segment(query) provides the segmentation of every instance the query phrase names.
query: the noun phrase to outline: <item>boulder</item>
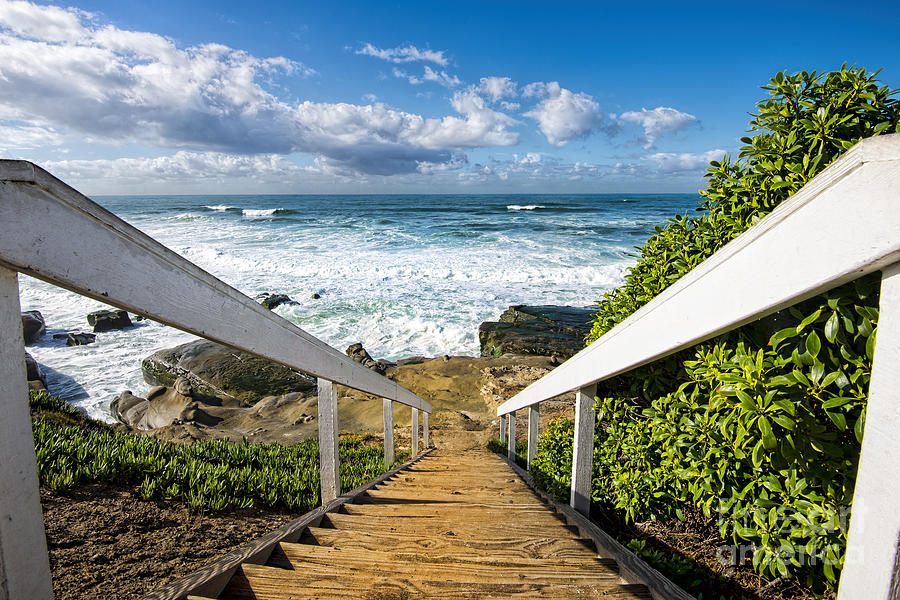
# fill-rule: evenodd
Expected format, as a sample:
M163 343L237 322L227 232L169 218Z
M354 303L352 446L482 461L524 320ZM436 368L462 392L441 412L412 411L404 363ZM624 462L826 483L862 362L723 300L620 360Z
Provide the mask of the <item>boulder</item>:
M24 342L26 344L32 344L38 339L46 333L46 328L44 319L41 313L36 310L21 312Z
M46 377L36 360L27 352L25 352L26 378L31 389L46 389L47 386Z
M271 310L282 304L298 304L288 296L284 294L274 294L272 295L266 295L260 302L263 306Z
M133 325L128 313L124 310L102 310L93 312L87 315L88 324L92 326L94 332L104 332L114 330L120 330Z
M74 332L66 333L66 346L74 346L87 345L93 343L96 339L96 335L90 333Z
M172 386L178 378L184 377L196 393L223 398L232 398L245 405L253 404L263 397L311 390L316 387L315 378L297 373L283 365L208 340L198 340L172 348L160 350L144 359L141 364L143 376L148 384L160 386Z
M589 308L548 305L536 306L514 305L504 312L498 322L483 322L478 329L482 356L500 356L504 354L533 355L550 356L566 360L584 347L584 339L590 331L593 309Z
M380 374L384 374L387 368L395 366L397 364L383 359L374 360L364 348L361 343L356 343L349 346L346 350L346 354L355 361L372 370Z
M220 398L194 393L191 385L186 378L179 378L172 387L153 387L146 398L141 398L128 391L123 392L110 404L111 412L118 420L131 428L144 431L168 426L173 424L189 422L206 427L214 427L224 420L224 415L213 413L239 409L237 401L232 398Z

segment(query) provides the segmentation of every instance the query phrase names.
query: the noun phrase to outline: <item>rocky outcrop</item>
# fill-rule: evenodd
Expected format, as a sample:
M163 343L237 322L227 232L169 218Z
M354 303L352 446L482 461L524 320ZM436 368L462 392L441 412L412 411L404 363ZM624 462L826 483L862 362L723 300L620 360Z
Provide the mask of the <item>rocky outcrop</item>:
M92 344L96 339L96 335L91 333L73 332L65 334L66 344L68 346L78 346Z
M24 344L32 344L46 333L46 328L44 319L41 313L36 310L21 312L21 317L23 330Z
M260 303L265 307L271 310L282 304L298 304L298 303L285 294L268 294L261 299Z
M548 305L538 306L515 305L505 311L497 322L483 322L478 329L482 356L500 356L506 354L551 356L564 360L570 357L583 348L585 336L589 333L593 309L587 308Z
M296 392L304 393L315 388L315 379L296 372L280 364L211 341L200 340L161 350L144 359L141 365L144 378L147 383L158 386L171 386L182 376L197 393L208 396L236 399L241 405L248 406L267 396L275 396Z
M381 359L377 360L373 359L365 349L361 343L356 343L349 346L346 350L346 354L355 361L376 372L383 375L389 367L397 365L395 363Z
M27 352L25 352L26 377L30 389L45 390L47 386L46 376L45 376L36 360Z
M87 315L87 323L92 326L95 333L122 329L134 326L126 310L103 310L92 312Z

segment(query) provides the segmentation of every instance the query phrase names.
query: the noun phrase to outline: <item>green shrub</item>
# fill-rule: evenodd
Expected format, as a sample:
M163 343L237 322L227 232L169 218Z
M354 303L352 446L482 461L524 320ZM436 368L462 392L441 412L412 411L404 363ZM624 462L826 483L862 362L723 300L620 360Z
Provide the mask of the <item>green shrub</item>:
M320 504L318 440L308 440L292 446L205 440L188 445L180 445L113 429L91 420L64 402L45 393L31 392L30 404L36 412L33 422L36 455L41 485L52 492L61 493L81 484L99 482L138 486L139 493L144 500L163 499L187 502L192 509L211 511L261 506L307 512ZM339 441L341 487L345 490L353 489L385 472L382 446L367 445L360 436L347 436ZM398 452L397 461L405 460L409 453ZM72 420L60 422L58 415L67 415Z
M825 580L828 588L836 585L846 541L846 512L852 500L878 316L878 277L877 273L678 354L602 383L598 390L593 498L635 520L680 518L680 507L689 501L717 520L722 536L734 544L752 547L752 564L760 573L777 576L804 574L809 582ZM698 216L678 216L649 239L622 286L599 300L589 342L604 334L778 205L859 140L876 134L900 131L900 107L890 90L861 68L844 68L832 73L777 74L765 88L770 97L760 102L750 124L754 137L746 138L737 161L712 162ZM541 439L537 460L546 489L567 492L571 460L571 423L558 422Z

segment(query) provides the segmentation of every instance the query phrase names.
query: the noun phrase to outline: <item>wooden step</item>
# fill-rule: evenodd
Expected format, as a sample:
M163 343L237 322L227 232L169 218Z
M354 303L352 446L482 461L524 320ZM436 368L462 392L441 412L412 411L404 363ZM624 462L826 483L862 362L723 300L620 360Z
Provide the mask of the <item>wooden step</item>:
M478 536L469 536L462 538L456 536L418 535L405 534L400 539L395 533L350 531L330 528L309 527L299 542L334 547L392 551L407 553L426 553L432 558L456 558L462 555L504 558L568 559L594 560L597 555L593 542L589 539L569 538L514 536L509 535L492 537Z
M292 600L346 598L368 598L406 600L412 598L438 598L452 600L518 598L563 598L648 600L650 595L640 586L630 586L614 583L599 585L558 584L553 586L530 583L506 583L476 582L462 583L430 580L426 572L420 577L409 578L366 572L328 570L324 573L316 572L315 566L301 571L246 564L238 571L220 596L221 600Z
M497 521L519 521L527 519L529 523L552 525L566 525L565 520L554 513L548 511L546 507L522 508L514 505L509 507L487 507L483 505L461 504L450 506L431 504L345 504L339 512L346 514L368 516L385 516L393 518L419 517L456 519L460 517L469 518L493 519Z
M444 519L421 517L397 518L386 516L362 516L334 513L328 513L323 518L319 526L347 530L374 532L373 531L432 535L439 534L461 536L473 534L486 536L493 535L528 535L536 537L577 537L577 529L561 524L548 525L510 522L497 523L478 520L469 520L459 519L455 523Z

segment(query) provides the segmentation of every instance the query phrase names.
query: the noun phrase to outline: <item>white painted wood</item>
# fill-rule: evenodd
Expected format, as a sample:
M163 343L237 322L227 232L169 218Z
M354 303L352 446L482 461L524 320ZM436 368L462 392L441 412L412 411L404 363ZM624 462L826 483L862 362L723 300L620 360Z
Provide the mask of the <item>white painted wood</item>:
M416 408L412 408L411 427L411 454L413 458L418 455L419 449L419 412Z
M21 161L0 161L0 263L58 286L209 339L277 361L288 367L429 412L432 405L399 385L357 363L206 272L102 208L35 165Z
M430 447L429 430L429 413L425 412L423 414L423 428L422 432L423 436L423 448L426 449Z
M537 452L540 405L535 403L528 408L528 438L527 467L529 470Z
M594 343L500 406L498 416L639 367L835 287L900 260L900 134L865 139L772 212Z
M499 422L500 428L500 440L501 444L506 443L507 433L506 429L507 425L507 417L504 413L504 415L500 415L499 419L500 423Z
M337 390L335 383L319 377L318 382L318 434L320 450L320 474L322 502L325 504L340 495L340 485L339 466Z
M510 413L507 415L508 419L508 429L507 452L508 458L515 463L516 453L515 455L516 435L516 413Z
M395 461L394 444L394 429L393 404L390 399L384 398L383 403L384 440L384 461L386 468L390 468Z
M17 274L13 271L0 267L0 416L0 520L0 600L32 599L41 600L53 598L50 571L40 502L37 469L28 403L20 307L18 292Z
M574 433L571 488L570 493L570 506L581 514L588 515L590 510L593 456L595 425L594 398L596 394L596 383L579 390L576 394Z
M900 512L897 507L898 483L900 479L900 377L900 262L884 270L881 291L877 337L867 407L867 414L855 488L845 561L840 582L838 599L896 600L891 590L900 533Z

